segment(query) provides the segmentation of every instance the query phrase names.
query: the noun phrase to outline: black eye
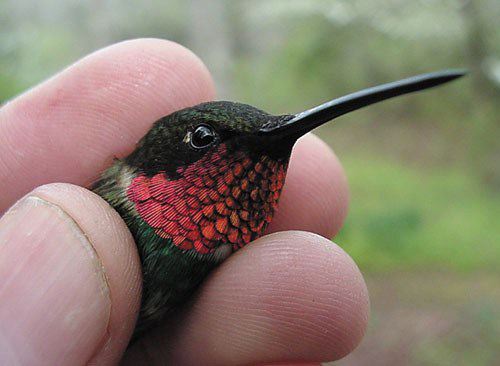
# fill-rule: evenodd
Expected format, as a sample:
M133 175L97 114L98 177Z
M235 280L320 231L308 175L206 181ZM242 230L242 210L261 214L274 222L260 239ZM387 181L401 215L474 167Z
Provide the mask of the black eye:
M191 146L198 149L206 147L212 144L216 139L217 135L215 131L209 126L205 125L197 126L192 135L190 140Z

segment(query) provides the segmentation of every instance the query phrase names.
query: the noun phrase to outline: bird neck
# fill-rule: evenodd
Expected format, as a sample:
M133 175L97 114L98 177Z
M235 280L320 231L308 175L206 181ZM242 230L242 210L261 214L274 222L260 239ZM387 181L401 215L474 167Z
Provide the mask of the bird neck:
M136 212L154 231L159 237L171 239L174 245L183 251L192 251L201 255L215 253L227 255L262 235L275 211L284 182L288 159L277 160L265 155L252 157L242 152L230 152L222 144L218 149L192 164L177 169L175 178L171 177L165 172L161 171L151 176L140 172L132 179L126 193Z

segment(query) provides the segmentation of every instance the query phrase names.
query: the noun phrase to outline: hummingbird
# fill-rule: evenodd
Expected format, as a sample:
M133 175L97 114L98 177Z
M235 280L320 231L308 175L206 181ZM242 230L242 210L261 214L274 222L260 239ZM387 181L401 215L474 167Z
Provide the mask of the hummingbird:
M124 159L115 159L113 163L90 188L109 203L122 217L134 237L142 265L143 285L142 302L135 330L134 337L153 327L168 313L181 307L211 270L237 250L263 235L277 208L293 146L298 138L316 127L347 113L393 97L433 87L461 77L466 73L461 70L447 70L416 76L366 89L338 98L297 114L272 115L247 104L225 101L207 102L177 111L158 120L138 143L134 151Z

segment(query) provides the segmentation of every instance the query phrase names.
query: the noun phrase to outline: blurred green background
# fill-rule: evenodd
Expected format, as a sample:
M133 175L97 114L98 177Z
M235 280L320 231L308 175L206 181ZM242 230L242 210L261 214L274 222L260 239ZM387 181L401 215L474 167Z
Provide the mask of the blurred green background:
M219 89L219 98L242 101L274 113L297 112L351 91L415 74L450 67L468 67L472 72L467 78L438 89L386 102L345 116L317 131L334 149L343 162L351 185L351 208L345 227L335 239L356 261L366 277L372 300L372 316L367 338L353 354L334 364L343 365L492 365L500 361L500 146L500 2L496 0L394 0L388 1L354 0L298 1L273 0L119 1L3 0L0 5L0 98L3 102L44 79L93 50L128 38L159 37L174 40L189 47L203 59L213 74Z

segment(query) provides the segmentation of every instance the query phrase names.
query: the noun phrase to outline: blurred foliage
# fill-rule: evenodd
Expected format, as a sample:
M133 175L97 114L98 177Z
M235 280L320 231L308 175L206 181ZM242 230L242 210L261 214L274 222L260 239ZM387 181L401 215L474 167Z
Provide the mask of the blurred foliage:
M366 156L348 158L345 162L351 185L352 201L349 219L340 234L336 239L348 252L356 258L361 267L374 270L407 270L413 268L433 268L459 270L477 270L498 271L500 248L497 241L500 236L500 227L495 224L500 214L500 196L478 189L481 185L474 176L464 175L462 171L454 169L437 169L422 171L407 167L393 161L371 159L367 165Z
M360 365L380 366L391 365L413 365L417 366L446 365L496 365L500 357L500 319L498 305L500 301L500 290L498 286L498 274L485 272L463 273L434 270L414 270L410 272L392 271L384 273L373 274L367 278L372 300L371 322L365 340L355 352L341 361L332 364L339 366Z

